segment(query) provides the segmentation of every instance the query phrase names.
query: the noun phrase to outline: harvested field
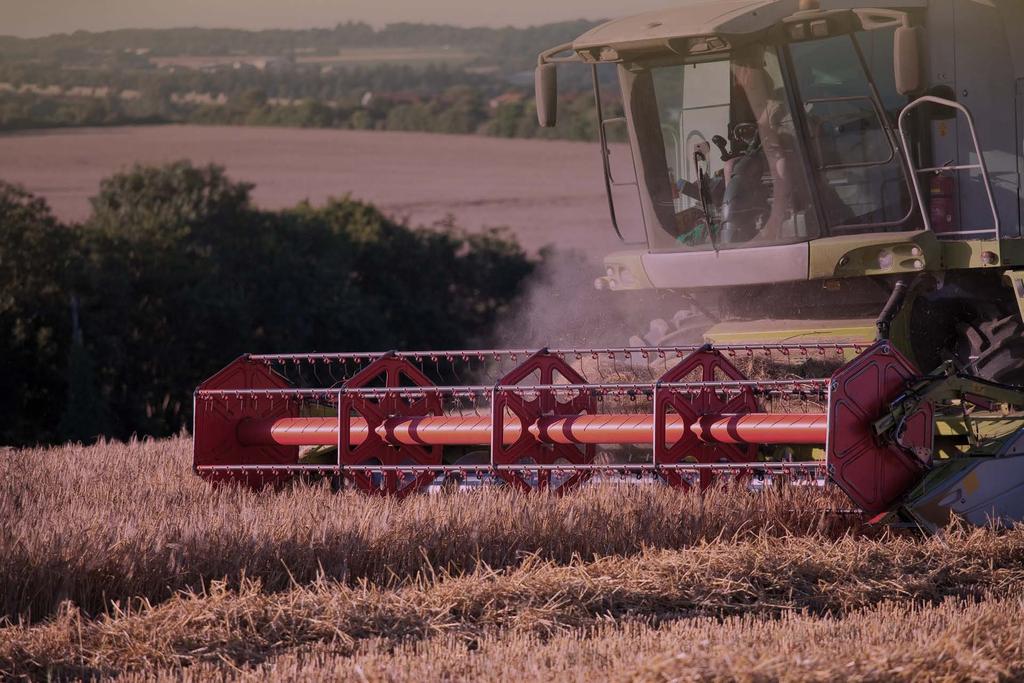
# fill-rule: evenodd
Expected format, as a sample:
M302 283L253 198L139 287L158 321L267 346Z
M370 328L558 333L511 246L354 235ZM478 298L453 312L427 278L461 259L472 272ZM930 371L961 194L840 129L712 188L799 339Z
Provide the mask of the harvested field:
M495 569L516 566L531 554L560 563L596 556L628 556L646 549L681 549L714 539L731 540L796 534L838 538L856 523L847 517L824 514L823 509L847 503L841 498L823 499L815 489L792 490L761 498L717 492L704 499L654 487L621 486L608 491L591 489L569 497L525 496L490 489L453 496L417 497L403 503L354 494L333 495L326 486L298 486L278 494L259 494L231 487L213 489L190 472L191 441L184 439L14 452L0 459L0 547L7 549L0 561L0 613L37 619L53 613L61 601L69 599L89 612L101 611L108 601L142 597L160 601L178 589L199 589L210 579L251 577L275 591L322 576L337 581L385 583L406 580L430 571L463 572L485 566Z
M727 618L697 617L653 621L630 619L618 624L604 623L589 629L572 629L549 636L517 632L467 639L447 635L396 646L380 639L365 642L351 656L328 644L272 657L266 662L236 670L217 663L201 663L185 669L166 668L125 675L118 680L207 680L211 677L250 682L271 675L278 680L309 680L315 678L374 681L475 680L506 681L593 680L680 681L724 680L767 681L846 680L853 681L902 680L960 681L965 680L1011 680L1024 675L1020 644L1024 634L1019 625L1024 609L1019 598L976 601L948 600L937 606L911 607L892 602L837 618L788 613L776 618L754 615Z
M231 488L211 489L189 472L189 440L178 440L0 452L0 601L9 624L0 628L0 675L33 677L122 676L133 679L283 678L299 680L329 676L367 680L462 679L509 680L632 678L643 680L997 679L1024 676L1024 527L1008 531L954 529L934 539L863 528L857 519L828 512L847 503L839 496L804 487L760 494L717 489L703 498L657 487L595 486L563 499L489 491L415 498L399 503L301 487L259 495Z
M487 226L509 226L528 250L551 243L601 256L621 247L610 227L597 147L590 143L395 132L204 126L142 126L15 133L1 136L4 152L0 157L0 176L46 198L60 219L84 220L89 212L88 198L96 194L101 179L136 163L155 164L189 158L196 164L223 164L231 178L254 183L253 200L264 209L279 209L307 199L315 203L346 194L371 202L393 215L407 218L414 224L429 224L453 213L459 225L471 230ZM633 210L624 197L620 215L631 216Z

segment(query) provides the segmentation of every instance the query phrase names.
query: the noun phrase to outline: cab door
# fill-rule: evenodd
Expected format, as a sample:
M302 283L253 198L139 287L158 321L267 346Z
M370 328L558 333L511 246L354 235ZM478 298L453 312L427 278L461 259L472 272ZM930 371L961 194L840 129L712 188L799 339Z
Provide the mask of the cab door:
M796 94L801 106L796 107L806 132L811 170L828 231L832 234L917 229L909 175L886 107L898 108L901 100L883 95L872 77L856 34L846 34L813 41L790 43L789 54ZM874 62L885 62L884 45L889 44L888 70L891 75L891 32L875 31L888 36L870 36Z

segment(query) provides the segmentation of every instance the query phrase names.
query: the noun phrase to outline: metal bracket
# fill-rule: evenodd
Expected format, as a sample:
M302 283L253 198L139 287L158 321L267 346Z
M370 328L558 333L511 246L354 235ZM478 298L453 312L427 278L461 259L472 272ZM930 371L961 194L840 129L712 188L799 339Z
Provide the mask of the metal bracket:
M872 426L876 436L882 437L889 434L908 416L918 411L923 404L960 399L969 402L987 401L1012 405L1024 405L1024 388L1001 384L958 373L952 361L947 361L933 373L912 383L891 404L887 414L874 422Z

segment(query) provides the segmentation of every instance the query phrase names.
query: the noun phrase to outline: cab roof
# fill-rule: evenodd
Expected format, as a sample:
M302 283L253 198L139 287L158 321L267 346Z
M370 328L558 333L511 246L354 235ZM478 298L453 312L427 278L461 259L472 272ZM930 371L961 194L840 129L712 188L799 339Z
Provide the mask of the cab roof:
M666 45L667 41L675 38L719 34L737 35L754 33L767 29L800 10L800 0L701 0L700 2L667 9L648 12L607 22L588 31L573 42L572 49L578 53L606 47L625 48L652 48ZM836 9L903 8L926 6L928 0L820 0L821 9L830 10Z
M745 34L765 29L798 10L798 0L717 0L710 2L706 1L701 3L644 13L608 22L598 26L579 37L573 44L573 49L577 51L609 46L633 46L662 44L669 39L684 36L695 36L722 33Z

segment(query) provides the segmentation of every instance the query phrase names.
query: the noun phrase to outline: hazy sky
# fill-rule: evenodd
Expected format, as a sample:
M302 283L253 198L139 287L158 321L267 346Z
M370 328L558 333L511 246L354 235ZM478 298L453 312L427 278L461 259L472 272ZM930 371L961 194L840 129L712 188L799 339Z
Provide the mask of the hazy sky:
M82 29L92 31L130 27L212 26L255 29L276 27L285 28L326 27L349 20L363 20L377 25L399 21L445 23L464 25L527 25L568 19L613 17L661 7L681 4L680 0L632 0L628 3L617 0L155 0L0 0L0 35L36 36Z

